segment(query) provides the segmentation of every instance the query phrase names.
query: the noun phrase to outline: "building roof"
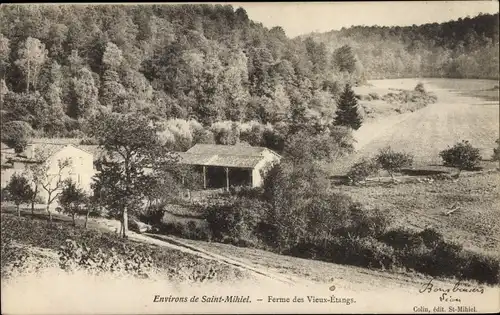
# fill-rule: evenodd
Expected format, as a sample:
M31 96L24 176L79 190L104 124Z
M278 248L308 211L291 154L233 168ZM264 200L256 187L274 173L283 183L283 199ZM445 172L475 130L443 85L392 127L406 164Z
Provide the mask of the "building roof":
M68 146L72 146L78 149L83 150L79 146L70 144L61 144L42 142L36 142L34 143L30 143L27 147L24 152L10 158L10 162L11 161L26 163L37 163L42 161L37 156L37 150L42 150L42 156L50 157L61 150ZM92 155L92 153L85 150L84 151Z
M204 144L196 144L186 152L193 154L210 154L238 156L255 156L260 157L264 151L272 151L264 147L251 146L247 145L226 145Z
M250 168L254 168L264 157L250 156L239 156L221 155L199 154L193 154L185 152L183 153L179 153L180 158L179 163L183 164L194 165L216 166L227 167Z
M183 164L192 165L219 166L224 167L247 168L254 168L264 157L263 152L268 151L278 156L280 156L267 148L237 145L223 145L201 144L197 144L187 151L179 154L180 159L179 163Z

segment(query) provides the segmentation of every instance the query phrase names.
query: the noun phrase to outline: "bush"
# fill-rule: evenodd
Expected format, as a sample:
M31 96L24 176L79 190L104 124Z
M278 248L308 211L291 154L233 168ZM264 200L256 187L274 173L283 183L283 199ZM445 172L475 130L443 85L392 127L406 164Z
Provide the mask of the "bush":
M424 243L423 239L420 235L416 234L404 229L399 228L395 229L389 231L381 236L380 240L392 247L398 250L411 250L419 247Z
M463 252L460 258L461 268L461 272L462 278L467 279L473 279L478 281L482 283L487 283L493 285L500 283L500 264L498 260L492 257L476 253L468 252Z
M380 99L380 95L378 93L372 92L368 94L371 98L373 100L378 100Z
M419 82L421 83L418 83L414 89L414 91L421 93L426 93L426 91L424 87L423 83Z
M228 198L228 199L209 205L206 209L206 221L207 221L214 240L220 241L225 239L229 239L231 243L236 244L246 241L257 242L256 233L257 235L257 228L266 210L267 205L260 201L247 198Z
M407 153L397 152L393 151L389 146L379 151L378 155L375 157L375 161L379 164L381 168L389 172L390 176L393 177L394 173L400 171L404 167L410 167L413 163L413 156Z
M458 168L459 172L463 170L472 170L478 167L479 163L481 159L480 152L478 148L474 148L468 141L462 141L457 143L452 147L447 149L440 152L440 156L443 160L445 166L449 166Z
M365 180L369 176L378 171L379 167L378 163L374 160L363 159L352 166L347 174L348 180L349 178L350 183L356 184Z
M384 244L371 237L362 238L354 237L337 237L328 242L327 248L328 254L326 257L328 261L336 263L353 265L362 267L388 269L392 268L395 264L394 255L394 251L391 247Z
M494 151L492 158L493 161L500 161L500 139L498 139L494 142L497 144L497 147L493 149L493 153Z

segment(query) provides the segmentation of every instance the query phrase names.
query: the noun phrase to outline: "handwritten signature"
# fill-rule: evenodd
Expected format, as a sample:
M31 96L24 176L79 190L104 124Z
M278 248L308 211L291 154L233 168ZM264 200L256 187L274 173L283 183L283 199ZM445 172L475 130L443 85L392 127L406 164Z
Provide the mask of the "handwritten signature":
M480 286L468 286L462 283L461 282L460 280L454 284L453 288L445 288L435 285L433 282L433 277L429 282L424 284L422 288L418 290L421 293L430 293L434 292L447 293L453 292L460 293L476 293L483 294L484 292L484 288Z

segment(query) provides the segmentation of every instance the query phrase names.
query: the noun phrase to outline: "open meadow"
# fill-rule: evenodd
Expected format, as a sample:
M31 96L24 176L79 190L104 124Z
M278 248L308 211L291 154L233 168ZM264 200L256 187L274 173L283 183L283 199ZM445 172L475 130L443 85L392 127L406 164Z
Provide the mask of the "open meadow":
M407 152L413 155L415 166L422 167L433 166L443 164L438 153L461 140L467 140L475 147L479 148L483 160L489 160L492 156L496 141L499 137L500 115L498 99L498 89L493 90L499 81L491 80L433 79L408 79L376 80L370 81L368 86L362 87L356 92L363 95L374 92L382 95L394 89L413 90L418 83L422 82L426 90L433 93L437 96L437 102L415 111L399 114L394 111L394 107L382 101L371 101L374 111L381 102L383 107L392 109L385 110L377 117L366 122L354 134L356 141L355 147L356 153L349 159L333 163L331 171L335 176L346 172L353 163L360 158L373 156L381 149L390 145L394 150ZM489 96L479 96L486 92Z

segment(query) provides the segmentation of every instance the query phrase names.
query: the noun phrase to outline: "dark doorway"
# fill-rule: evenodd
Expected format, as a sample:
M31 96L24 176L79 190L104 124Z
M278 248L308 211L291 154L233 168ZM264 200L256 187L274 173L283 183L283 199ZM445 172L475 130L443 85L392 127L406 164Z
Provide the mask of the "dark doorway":
M226 186L226 178L225 169L222 167L208 167L207 165L206 170L206 174L207 188L225 188Z
M240 169L234 168L236 169L231 169L229 170L229 174L230 186L251 186L252 184L251 174L252 171L248 169Z
M226 180L226 171L224 167L208 167L207 165L206 172L207 188L226 188L227 183ZM229 168L229 186L251 186L252 182L251 174L252 170L248 169Z

